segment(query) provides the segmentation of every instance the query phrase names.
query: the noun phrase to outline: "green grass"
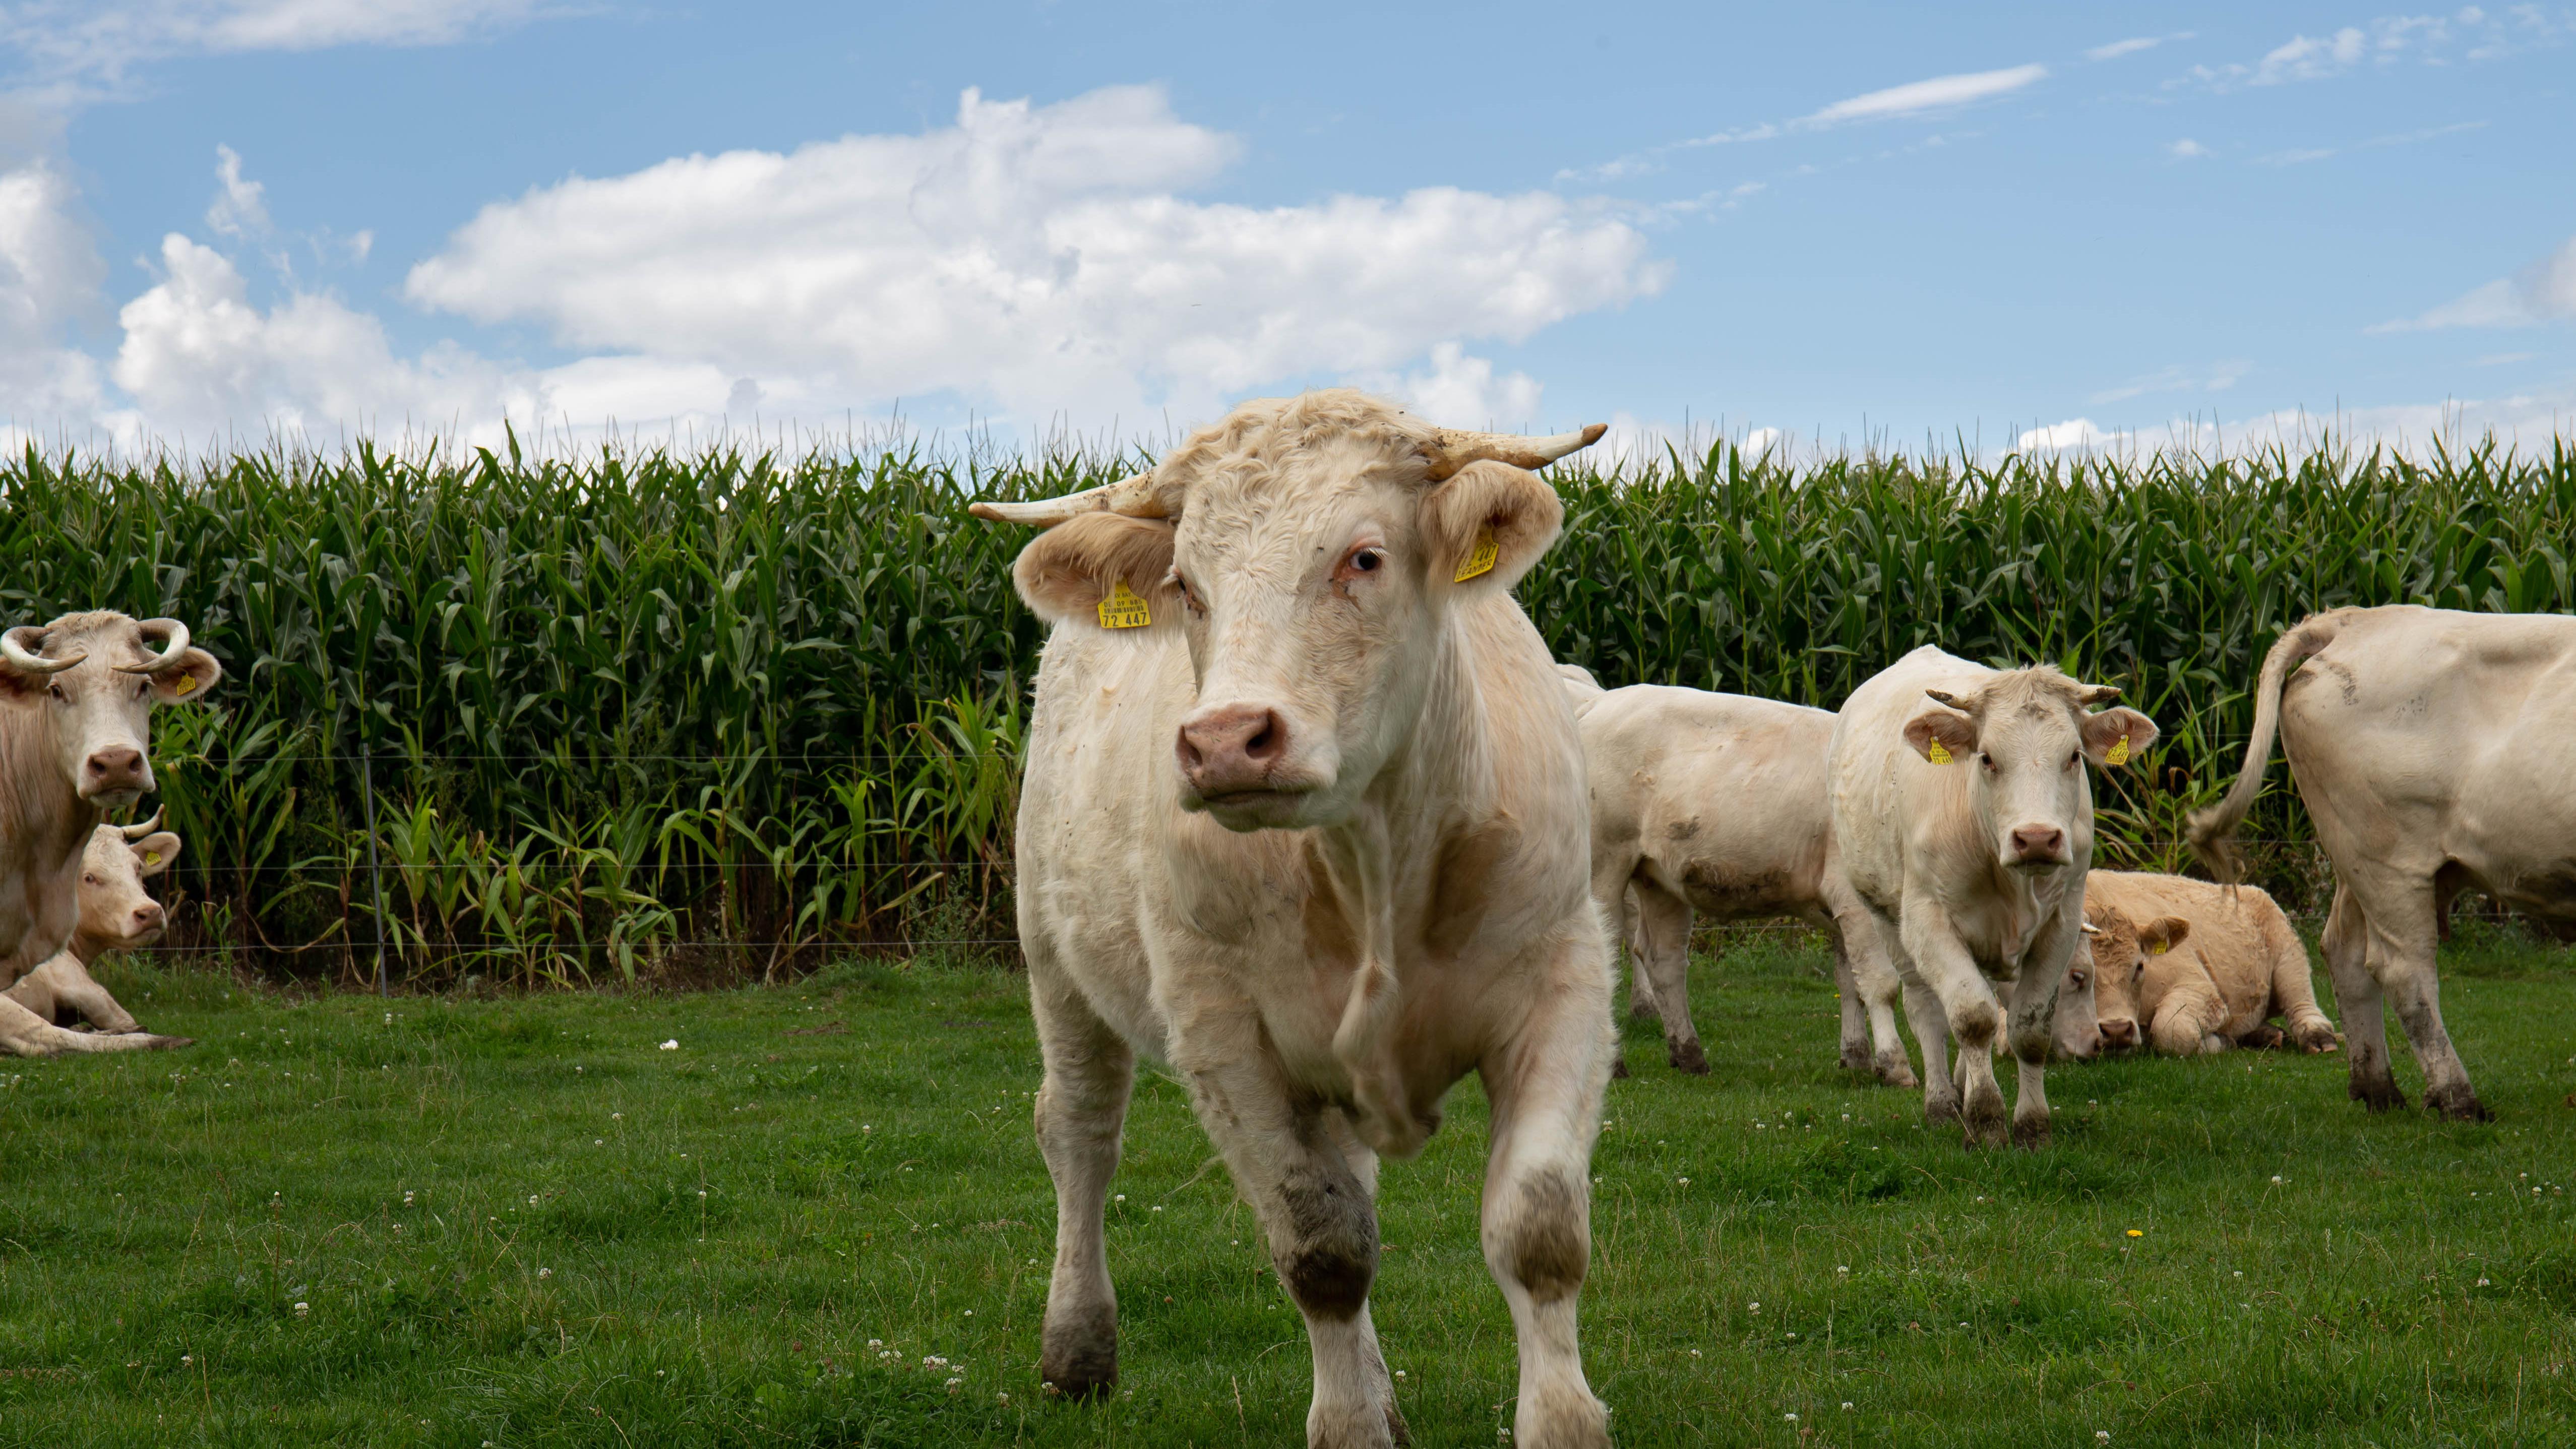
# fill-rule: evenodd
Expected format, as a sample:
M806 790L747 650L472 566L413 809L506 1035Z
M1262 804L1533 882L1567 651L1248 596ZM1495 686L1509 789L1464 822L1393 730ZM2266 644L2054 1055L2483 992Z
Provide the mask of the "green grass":
M1137 1094L1109 1237L1122 1303L1125 1392L1102 1406L1043 1402L1033 1372L1053 1209L1027 1121L1036 1060L1019 979L983 966L845 964L790 989L705 995L281 1000L208 977L129 971L114 983L150 1025L200 1038L182 1053L10 1063L0 1085L0 1443L38 1445L1268 1444L1299 1442L1308 1369L1298 1327L1176 1084L1149 1075ZM1841 1075L1821 951L1771 940L1698 964L1697 1000L1714 1076L1671 1075L1651 1034L1630 1033L1637 1078L1612 1085L1584 1313L1586 1364L1625 1444L2059 1444L2311 1443L2545 1443L2576 1439L2576 1213L2562 1187L2576 1172L2576 976L2565 953L2471 931L2449 962L2444 1006L2496 1124L2370 1117L2343 1099L2343 1060L2262 1054L2107 1063L2053 1072L2058 1140L2046 1153L1973 1155L1918 1121L1916 1099ZM1419 1443L1492 1445L1511 1412L1512 1335L1475 1241L1484 1103L1470 1081L1423 1158L1387 1170L1377 1315Z

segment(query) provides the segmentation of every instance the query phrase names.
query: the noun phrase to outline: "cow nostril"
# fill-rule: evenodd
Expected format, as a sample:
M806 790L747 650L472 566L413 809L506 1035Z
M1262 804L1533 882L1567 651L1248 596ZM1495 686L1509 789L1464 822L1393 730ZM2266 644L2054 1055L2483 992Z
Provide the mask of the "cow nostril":
M1285 731L1281 729L1275 713L1265 711L1259 728L1244 743L1245 754L1253 760L1269 760L1283 752L1285 744Z

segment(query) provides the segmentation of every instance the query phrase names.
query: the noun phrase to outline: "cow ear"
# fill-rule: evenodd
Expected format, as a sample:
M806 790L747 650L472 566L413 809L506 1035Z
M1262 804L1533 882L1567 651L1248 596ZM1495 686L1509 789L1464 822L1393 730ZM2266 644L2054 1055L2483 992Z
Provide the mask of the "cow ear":
M1171 522L1106 513L1092 513L1075 516L1045 531L1023 548L1014 565L1014 583L1028 608L1052 623L1078 621L1105 628L1128 629L1175 619L1182 607L1179 592L1170 582L1175 530Z
M1971 719L1948 708L1928 709L1910 719L1903 728L1904 739L1918 754L1935 765L1944 765L1969 758L1977 749L1977 728Z
M223 677L223 669L217 660L204 649L192 646L181 656L182 664L152 674L157 702L166 703L203 698Z
M2142 713L2124 706L2084 716L2081 728L2084 753L2098 767L2125 766L2154 744L2160 733L2154 722Z
M2149 954L2161 954L2182 943L2190 933L2189 921L2178 917L2166 916L2155 919L2138 929L2137 938L2142 948Z
M1532 567L1561 533L1564 507L1554 489L1532 472L1501 462L1485 460L1471 463L1423 497L1420 524L1429 576L1433 582L1508 589Z
M147 879L168 870L180 854L182 842L174 833L163 831L149 835L132 845L140 877Z

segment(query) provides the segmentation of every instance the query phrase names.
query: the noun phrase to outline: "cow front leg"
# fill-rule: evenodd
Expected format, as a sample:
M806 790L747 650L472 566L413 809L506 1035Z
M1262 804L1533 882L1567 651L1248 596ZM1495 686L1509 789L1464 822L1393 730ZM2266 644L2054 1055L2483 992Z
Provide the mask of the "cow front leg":
M2063 951L2045 950L2035 953L2042 959L2024 962L2008 997L2008 1042L2017 1064L2016 1096L2012 1124L2014 1145L2034 1149L2048 1145L2051 1129L2051 1114L2045 1091L2045 1062L2053 1044L2057 1000L2074 942L2067 939Z
M1637 906L1640 959L1649 975L1662 1020L1669 1062L1675 1070L1692 1075L1706 1075L1710 1069L1690 1009L1687 979L1688 945L1692 914L1689 904L1663 891L1640 884L1632 893Z
M1935 901L1908 898L1902 917L1903 946L1919 977L1939 1003L1939 1018L1959 1045L1957 1106L1968 1147L1998 1146L2007 1139L2006 1107L1994 1069L1994 1054L2003 1043L2006 1021L2003 1007ZM1929 1067L1937 1053L1932 1041L1922 1039L1923 1019L1916 1017L1917 1033ZM1931 1113L1931 1097L1927 1091L1927 1118Z
M76 1012L98 1032L114 1034L139 1033L140 1023L115 1000L110 992L93 978L80 961L66 953L58 954L38 970L47 974L58 1014L63 1007Z
M1312 1449L1382 1449L1397 1442L1401 1427L1367 1304L1379 1257L1374 1200L1375 1160L1344 1111L1292 1090L1249 1003L1197 1001L1175 1047L1175 1064L1185 1073L1199 1117L1261 1223L1276 1274L1305 1321L1313 1363L1313 1393L1306 1422ZM1597 999L1606 1029L1607 1000ZM1605 968L1599 988L1605 994L1610 981Z
M2339 884L2320 941L2349 1046L2348 1095L2375 1113L2403 1107L2407 1100L2395 1081L2384 1026L2383 999L2380 985L2369 969L2369 926L2360 902L2347 884Z
M1107 1392L1118 1378L1116 1297L1105 1256L1104 1212L1108 1190L1118 1164L1123 1121L1132 1088L1135 1057L1127 1045L1035 951L1031 955L1031 990L1045 1074L1034 1108L1037 1140L1055 1190L1057 1209L1056 1249L1042 1328L1040 1369L1042 1382L1077 1398Z
M1870 1014L1853 971L1848 949L1840 930L1828 930L1833 957L1833 972L1840 1017L1838 1064L1846 1071L1871 1070L1873 1063Z
M1881 934L1858 899L1842 881L1838 869L1829 867L1822 891L1829 913L1826 923L1837 945L1838 986L1845 994L1846 1065L1848 1061L1851 1004L1855 999L1865 1015L1872 1053L1868 1064L1883 1084L1908 1090L1919 1086L1895 1022L1903 991L1901 979L1889 960Z
M1568 942L1519 1034L1479 1065L1492 1106L1492 1134L1482 1208L1482 1239L1486 1261L1514 1316L1520 1372L1513 1442L1528 1449L1590 1449L1608 1444L1607 1411L1590 1390L1581 1366L1576 1303L1589 1263L1588 1172L1600 1118L1611 1040L1605 1027L1607 1003L1589 983L1600 976L1583 942Z
M194 1045L193 1039L136 1032L121 1034L85 1033L65 1030L42 1018L15 1000L0 994L0 1054L34 1058L61 1055L173 1049Z

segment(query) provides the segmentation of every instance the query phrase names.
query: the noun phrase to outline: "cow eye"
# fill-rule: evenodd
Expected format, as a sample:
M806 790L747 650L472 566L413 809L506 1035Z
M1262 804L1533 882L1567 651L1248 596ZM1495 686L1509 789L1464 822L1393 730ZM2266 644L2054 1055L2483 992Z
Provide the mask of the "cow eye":
M1175 568L1168 574L1168 581L1179 591L1186 606L1194 613L1204 613L1204 608L1199 598L1184 576Z
M2070 754L2065 767L2070 770L2076 768L2082 759L2082 752L2080 749Z
M61 685L57 682L48 682L48 694L57 701L67 701L67 695Z
M99 878L92 874L85 874L83 878L83 883L94 886L100 884Z
M1998 768L1992 754L1985 752L1980 752L1977 758L1980 765L1989 773L1995 772Z
M2080 971L2070 973L2069 980L2074 987L2081 988L2085 983L2086 979L2084 974Z
M1352 568L1363 573L1374 572L1381 566L1383 559L1382 553L1375 549L1364 548L1355 552L1351 557L1350 562Z

